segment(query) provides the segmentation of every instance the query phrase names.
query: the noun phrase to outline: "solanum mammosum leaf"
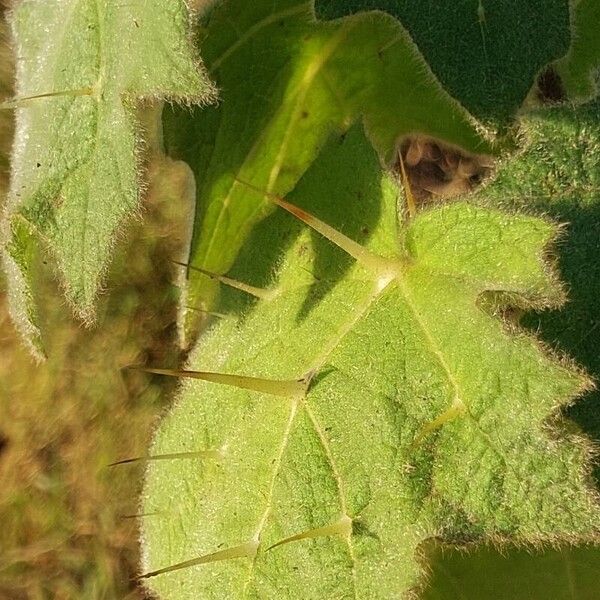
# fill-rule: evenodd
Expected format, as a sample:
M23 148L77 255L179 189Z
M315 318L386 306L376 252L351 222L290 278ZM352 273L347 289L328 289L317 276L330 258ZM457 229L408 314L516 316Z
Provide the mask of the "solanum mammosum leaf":
M139 138L136 134L135 101L164 98L187 103L205 102L215 95L192 48L188 33L190 16L183 0L54 0L22 0L11 15L17 51L17 98L44 97L18 101L16 136L12 161L12 180L4 221L4 260L9 278L12 315L37 354L41 352L31 288L34 278L32 258L40 239L56 258L68 300L83 319L92 319L95 299L118 226L138 205L140 190Z
M216 273L226 273L255 223L272 211L272 204L249 192L238 180L252 180L269 192L286 194L293 188L331 134L346 130L362 116L371 140L385 162L393 157L397 138L418 131L480 153L490 152L490 145L467 112L442 89L402 26L388 14L361 15L333 23L318 23L314 20L312 0L253 1L229 0L215 8L203 26L200 48L210 74L221 90L222 101L219 106L194 113L179 111L166 120L165 137L169 154L187 161L195 172L198 186L198 210L189 263ZM195 308L211 308L217 288L204 276L190 270L187 304ZM187 311L187 334L193 332L198 311Z
M530 90L538 73L550 62L564 56L570 44L569 0L519 0L496 2L485 0L462 0L454 2L399 0L315 0L315 11L318 18L331 19L366 11L380 10L396 17L407 29L432 69L447 90L478 118L501 126L511 122ZM595 4L597 0L590 0L587 4Z
M597 99L575 109L568 105L531 112L520 120L527 146L525 151L501 164L493 181L474 196L474 201L485 206L493 206L506 210L535 211L567 224L560 247L560 268L562 277L569 289L569 303L562 308L526 316L526 323L541 335L545 341L574 357L595 378L600 377L600 334L598 328L600 309L598 298L600 291L600 272L598 208L600 183L600 101ZM600 442L600 416L598 412L599 393L597 389L582 402L577 402L568 412L591 435ZM599 482L600 470L596 474Z
M600 306L598 299L600 292L600 195L600 101L596 101L574 108L568 105L536 110L522 116L520 122L525 148L499 165L494 179L470 199L484 206L544 215L564 224L557 249L561 279L568 289L568 302L560 308L525 314L520 321L551 347L572 357L597 381L600 377ZM598 582L600 574L600 545L530 551L519 548L503 548L501 554L489 546L464 553L447 548L433 555L426 600L478 600L483 597L498 600L535 600L546 598L557 600L595 600L598 595ZM564 411L596 444L600 443L600 391L593 389ZM600 463L596 452L593 463L596 488L600 482Z
M231 275L265 287L271 294L247 305L236 291L226 295L221 309L231 311L199 342L187 366L207 381L186 380L175 408L160 426L150 454L157 457L179 453L179 458L149 462L143 502L144 569L148 584L162 598L297 598L300 589L304 598L398 598L422 582L418 544L432 537L455 541L489 538L536 543L593 536L598 526L598 513L584 464L588 450L583 439L551 430L547 419L586 385L586 379L567 364L546 357L534 339L491 312L498 304L498 294L522 304L542 306L561 302L562 292L543 258L557 228L546 221L458 203L423 212L407 223L398 225L397 186L381 172L377 158L357 127L342 140L332 140L283 205L348 250L352 257L281 210L257 227ZM321 206L327 196L331 226L354 237L352 241L328 230L306 212ZM270 278L274 260L264 249L279 249L277 276Z

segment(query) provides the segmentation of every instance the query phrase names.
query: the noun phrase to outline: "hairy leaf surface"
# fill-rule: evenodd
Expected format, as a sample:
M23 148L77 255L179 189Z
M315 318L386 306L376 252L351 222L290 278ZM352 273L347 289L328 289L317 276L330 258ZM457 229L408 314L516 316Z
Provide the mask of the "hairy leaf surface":
M599 192L600 188L600 102L596 100L576 108L566 106L532 112L521 120L527 146L526 150L500 166L494 180L474 197L479 204L511 210L527 210L550 216L565 225L560 247L559 262L561 271L569 290L569 304L558 309L527 315L525 321L549 343L572 356L596 378L600 377L600 356L598 349L600 342L600 307L597 300L600 289L600 258L598 241L600 234ZM600 443L600 394L596 389L568 411L579 423Z
M51 96L23 101L17 111L17 127L12 163L12 181L4 223L4 257L9 278L12 314L23 333L39 354L41 350L31 290L35 275L32 270L32 259L40 239L56 258L67 297L77 313L87 320L93 317L94 302L119 224L137 207L140 193L139 168L139 139L134 111L136 100L164 98L186 102L203 102L213 97L213 90L205 76L188 39L189 15L183 0L56 0L23 0L12 15L17 54L17 96L21 98L47 94Z
M460 0L453 2L398 0L315 0L315 11L319 18L330 19L370 10L384 11L398 18L408 30L434 72L447 90L480 119L502 125L510 121L523 102L540 70L550 62L561 57L568 51L569 39L569 0L505 0L498 2L487 0Z
M342 140L333 140L288 199L311 211L328 198L330 223L351 235L379 258L357 263L285 214L277 213L260 225L242 253L233 274L254 284L267 280L274 297L249 304L235 296L222 306L231 312L197 345L188 368L280 380L297 380L309 374L310 383L303 397L274 395L195 381L184 384L177 405L160 427L150 454L209 451L209 456L149 462L143 502L144 571L148 573L209 555L202 563L149 577L150 587L164 598L296 598L300 589L304 598L391 598L403 595L420 583L422 568L416 556L419 544L435 535L455 542L487 537L532 542L591 536L598 517L584 464L588 449L581 438L552 431L547 418L585 386L585 379L568 365L546 358L534 339L494 315L499 295L521 304L542 306L562 301L561 289L542 258L556 228L546 221L458 203L424 212L405 225L398 225L397 188L381 171L377 160L359 129L355 128ZM279 250L277 275L272 277L273 247Z
M551 217L564 225L557 248L561 276L568 289L569 301L561 308L525 313L520 321L553 348L569 354L598 381L600 377L600 306L598 302L600 287L600 247L598 243L600 232L600 103L596 101L575 108L564 106L534 111L520 118L525 149L501 164L494 180L480 190L472 199L484 205L511 211L519 210ZM474 599L492 597L499 600L528 600L548 597L559 600L594 600L598 594L598 578L600 566L600 545L595 545L531 551L505 546L500 553L487 546L466 553L446 548L432 555L430 586L425 596L428 600ZM600 443L600 392L594 388L564 411L596 444ZM596 487L600 481L600 466L596 452L593 463Z
M166 121L166 136L169 153L190 163L198 181L198 211L189 263L221 274L229 269L253 226L272 210L272 205L248 191L239 180L251 180L268 191L286 195L291 190L332 133L343 131L363 115L370 138L384 161L392 158L398 137L419 131L480 153L490 152L490 147L469 116L439 85L402 26L388 15L362 15L334 23L315 23L311 0L254 1L232 0L223 3L212 12L201 34L200 48L209 70L222 92L222 102L218 107L192 114L179 110ZM202 274L190 272L188 304L196 308L211 308L216 289ZM198 312L187 312L187 333L193 332Z

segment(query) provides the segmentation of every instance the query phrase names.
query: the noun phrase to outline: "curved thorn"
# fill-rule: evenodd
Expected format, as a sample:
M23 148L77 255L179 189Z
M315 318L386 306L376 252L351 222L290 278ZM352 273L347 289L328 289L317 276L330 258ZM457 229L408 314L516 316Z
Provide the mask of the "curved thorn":
M139 367L128 367L131 369L139 370L144 372L175 377L191 378L235 387L272 395L290 398L301 398L305 396L307 387L307 382L304 378L297 380L279 380L212 372L180 370L163 369Z
M401 174L402 182L404 188L409 218L414 218L417 212L416 204L408 178L405 168L404 161L400 152L399 155L399 161L401 170Z
M300 540L321 537L335 536L335 535L347 538L351 537L352 529L352 520L348 515L343 515L337 522L324 526L308 530L283 539L267 548L267 551L271 550L279 546Z
M203 451L195 451L175 453L164 454L149 456L144 456L125 459L111 463L107 466L109 467L139 462L180 459L205 458L210 458L217 459L222 458L222 454L220 450L207 450Z
M198 308L189 305L185 305L186 309L190 310L211 316L213 316L219 318L227 318L228 315L224 313L216 312Z
M94 91L92 88L81 88L81 89L58 91L39 94L23 97L15 98L1 102L0 105L0 110L11 110L23 107L28 103L33 100L47 98L66 96L78 97L79 96L89 96L93 95Z
M199 267L173 260L172 262L177 265L201 273L210 278L218 281L228 286L239 290L249 294L259 299L266 300L273 298L274 294L274 291L253 286L238 281L223 275L215 273Z
M393 261L373 253L358 243L319 219L313 215L275 195L260 189L251 184L236 178L238 182L269 199L276 204L303 222L358 261L368 268L374 270L379 274L392 272L397 274L398 266Z
M161 514L160 512L156 511L157 512L140 513L136 514L124 515L120 515L120 518L126 520L124 519L129 519L142 518L150 516L156 516Z
M150 578L159 575L191 567L204 564L226 560L230 560L240 558L249 558L253 559L256 555L258 547L258 541L254 539L238 546L214 552L197 558L182 562L144 574L138 577L138 580Z

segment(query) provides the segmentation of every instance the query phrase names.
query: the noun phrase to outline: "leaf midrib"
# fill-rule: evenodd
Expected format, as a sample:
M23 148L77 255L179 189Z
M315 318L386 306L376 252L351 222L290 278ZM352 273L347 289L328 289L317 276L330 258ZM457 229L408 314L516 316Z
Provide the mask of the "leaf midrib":
M302 401L293 399L289 417L273 471L265 510L259 524L256 535L259 541L268 517L272 509L272 502L275 485L287 446L294 422L299 411L304 409L322 446L338 490L341 511L346 516L348 512L348 506L343 481L335 462L328 442L319 421L309 407L306 396ZM326 361L352 329L353 325L357 323L384 292L387 288L378 286L376 281L371 293L361 304L361 309L356 313L350 315L347 325L340 327L342 334L330 345L325 354L319 354L314 362L305 372L316 374ZM355 599L358 600L356 581L356 565L357 561L350 538L346 538L349 554L352 561L352 581ZM250 584L253 580L258 552L256 553L250 566L248 578L244 585L243 596L247 593Z
M446 360L443 352L439 347L414 302L408 288L402 277L398 276L383 288L375 287L371 294L362 302L358 311L351 314L346 325L338 328L343 332L329 347L324 355L319 355L307 372L321 368L326 362L327 358L333 353L360 320L365 316L372 305L392 286L399 290L416 323L421 331L433 356L441 367L455 395L462 399L460 386ZM310 421L322 447L337 487L342 514L348 514L347 502L344 482L335 462L329 443L316 416L309 406L307 397L301 403L294 401L290 410L290 414L276 460L271 479L265 510L259 524L256 534L259 540L271 510L274 490L296 417L300 410L304 410ZM474 424L477 430L484 438L489 449L500 457L506 468L512 471L516 481L520 483L520 479L503 453L490 438L488 433L481 428L477 419L471 414L468 405L464 405L466 415ZM357 598L356 569L357 561L350 538L346 538L348 550L352 563L352 581L355 599ZM250 566L248 578L244 585L243 594L245 598L254 576L258 552ZM438 273L438 277L446 277L446 274Z

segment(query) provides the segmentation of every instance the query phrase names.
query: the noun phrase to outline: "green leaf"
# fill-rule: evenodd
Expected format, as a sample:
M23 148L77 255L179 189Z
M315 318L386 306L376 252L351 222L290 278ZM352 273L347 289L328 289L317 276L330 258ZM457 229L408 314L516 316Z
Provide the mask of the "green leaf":
M563 308L526 315L525 322L552 346L572 356L596 378L600 377L600 306L598 302L600 291L600 258L598 241L600 234L600 212L598 191L600 187L600 102L596 100L576 109L566 106L533 112L523 118L521 124L528 143L526 150L500 166L494 181L474 197L481 204L512 210L526 210L548 215L566 224L560 245L559 264L569 290L569 303ZM569 413L596 441L600 443L600 412L598 408L600 393L593 390L586 398L569 409ZM600 471L595 475L600 482Z
M4 260L9 278L12 314L20 329L38 354L41 350L31 289L34 279L30 258L40 240L56 258L68 300L83 320L93 319L94 303L118 228L139 205L141 154L135 108L138 101L162 98L189 103L205 102L215 95L189 42L189 16L183 0L131 0L116 2L109 0L23 0L15 10L12 19L17 52L17 96L23 98L40 95L50 96L21 101L17 110L16 138L12 161L12 180L4 223Z
M401 0L315 0L315 10L318 18L330 19L368 10L381 10L395 16L408 30L433 71L448 91L476 116L486 122L490 121L502 126L510 122L528 94L540 70L550 62L561 57L567 52L570 38L569 27L569 0L515 0L496 2L485 0L460 0L452 2Z
M600 36L598 36L598 28L600 24L600 2L596 0L576 0L572 11L573 27L573 39L568 53L557 65L565 90L570 98L577 99L588 99L597 93L597 87L598 70L600 67Z
M392 160L398 137L419 131L477 152L491 152L490 144L468 114L440 86L402 27L388 15L351 17L335 24L314 22L311 0L259 1L230 0L216 7L205 24L200 43L208 69L221 90L222 103L218 107L191 113L178 110L167 119L165 136L169 153L188 162L194 170L198 185L198 210L189 263L221 274L229 269L253 226L273 210L271 204L249 192L239 180L251 180L271 192L283 195L291 190L331 135L345 131L362 116L370 138L384 161ZM190 271L187 303L196 308L211 308L215 301L216 288L205 276ZM187 334L195 332L197 312L188 312Z
M575 108L564 106L531 112L520 119L527 146L522 151L500 164L495 179L474 196L474 200L486 206L498 207L512 212L519 210L549 216L564 224L557 248L560 272L568 290L569 301L560 308L525 314L520 320L555 351L571 356L597 380L600 376L600 305L597 300L600 293L600 211L598 191L600 187L600 101L596 101ZM600 562L600 546L530 552L508 547L499 553L489 548L473 549L469 552L452 552L449 548L432 555L430 584L425 595L427 599L466 600L492 597L499 600L537 600L542 598L592 600L598 596L598 566ZM600 392L595 388L564 411L596 444L600 443ZM594 460L596 487L600 481L599 462L596 454Z
M397 187L380 169L379 162L358 127L341 140L333 139L288 199L306 210L321 210L323 196L328 198L329 222L361 243L370 252L357 262L280 211L258 226L231 274L257 285L268 279L273 297L249 304L227 293L222 308L231 312L202 339L189 360L189 369L293 382L308 375L309 387L301 397L289 395L284 384L271 383L273 395L205 382L186 381L176 406L158 430L150 455L192 451L193 458L149 462L143 500L144 572L174 568L148 578L149 586L163 598L296 598L300 589L304 598L397 598L421 582L423 568L416 555L419 544L432 537L457 542L483 538L535 543L593 536L599 517L584 465L588 449L582 438L561 431L547 419L584 387L586 381L574 368L545 356L534 339L490 312L499 307L499 293L507 302L539 306L560 303L563 294L543 258L557 227L546 221L458 203L424 212L405 225L397 226ZM274 263L279 265L277 276L270 279Z

